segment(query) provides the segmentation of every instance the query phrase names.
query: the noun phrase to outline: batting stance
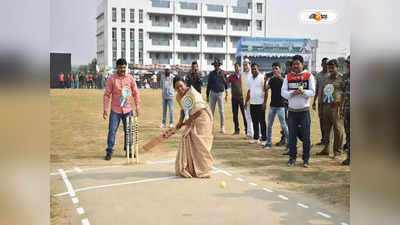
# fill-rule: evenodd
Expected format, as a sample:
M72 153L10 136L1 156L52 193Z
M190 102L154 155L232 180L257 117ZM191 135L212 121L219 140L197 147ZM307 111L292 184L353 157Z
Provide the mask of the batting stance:
M105 160L110 160L113 152L113 148L115 143L115 135L119 126L120 120L122 120L125 132L126 130L127 122L126 120L129 115L134 116L131 108L130 95L134 98L136 108L135 112L135 116L139 116L140 102L139 94L137 86L135 81L132 75L126 73L126 68L127 64L126 60L121 58L117 60L116 64L117 66L117 73L108 78L105 92L103 98L103 109L104 107L103 116L104 120L106 120L108 115L108 108L110 97L111 99L111 111L109 117L109 128L107 142L107 146ZM126 152L126 148L127 136L125 133L124 138L124 151ZM132 158L132 154L130 153L129 157Z

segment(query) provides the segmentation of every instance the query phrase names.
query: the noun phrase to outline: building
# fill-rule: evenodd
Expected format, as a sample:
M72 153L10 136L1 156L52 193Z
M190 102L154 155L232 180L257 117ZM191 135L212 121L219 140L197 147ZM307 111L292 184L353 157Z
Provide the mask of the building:
M205 0L201 1L185 0L180 1L150 0L137 1L131 0L101 0L97 10L97 58L99 66L111 66L115 67L115 63L118 58L125 58L131 64L151 65L155 64L190 65L192 61L198 61L199 69L209 71L213 69L211 65L214 58L219 58L223 64L222 69L227 70L234 70L233 65L235 61L236 43L242 37L267 37L268 22L267 18L268 12L267 0L240 0L236 1L222 0L217 1ZM235 1L235 5L230 4Z

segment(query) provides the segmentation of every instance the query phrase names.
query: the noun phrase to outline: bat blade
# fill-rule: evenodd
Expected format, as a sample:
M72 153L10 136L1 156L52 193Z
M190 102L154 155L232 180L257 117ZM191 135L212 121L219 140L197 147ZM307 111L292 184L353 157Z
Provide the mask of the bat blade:
M163 134L160 135L152 139L148 142L142 147L145 152L148 151L166 139L167 139L174 134L175 134L176 130L175 128L171 128L166 132L168 133L168 137L164 137Z

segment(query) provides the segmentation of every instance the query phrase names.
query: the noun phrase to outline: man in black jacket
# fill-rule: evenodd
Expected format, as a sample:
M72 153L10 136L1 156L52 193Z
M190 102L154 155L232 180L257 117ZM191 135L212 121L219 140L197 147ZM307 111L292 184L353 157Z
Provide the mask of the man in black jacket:
M201 93L201 89L202 83L199 72L198 71L198 66L197 61L193 61L192 64L191 69L186 79L186 83L188 87L194 86L193 87L200 93Z

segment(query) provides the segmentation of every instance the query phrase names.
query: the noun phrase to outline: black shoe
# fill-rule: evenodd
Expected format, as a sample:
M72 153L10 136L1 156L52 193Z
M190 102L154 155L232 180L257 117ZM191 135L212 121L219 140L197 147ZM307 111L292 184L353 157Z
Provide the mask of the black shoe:
M241 133L239 131L235 131L232 135L239 135Z
M305 168L309 168L310 166L308 161L304 161L306 162L303 162L303 167Z
M315 154L318 155L322 155L320 156L325 155L329 155L329 152L327 151L323 151L325 150L322 151Z
M286 152L281 155L289 155L289 151L286 151Z
M347 166L350 165L350 159L348 158L342 162L342 166L343 165Z
M316 144L318 146L324 145L324 143L322 141Z
M290 167L293 167L295 165L295 161L297 160L294 159L289 159L288 163L286 164Z
M278 146L282 146L286 145L286 142L284 137L283 136L279 142L274 145Z
M129 158L132 158L132 153L129 153ZM127 152L125 152L125 157L127 157ZM135 157L136 159L136 156Z
M105 157L105 160L111 160L112 156L111 158L112 154L108 153L107 153Z

